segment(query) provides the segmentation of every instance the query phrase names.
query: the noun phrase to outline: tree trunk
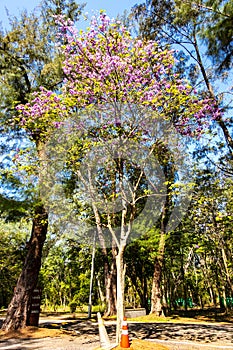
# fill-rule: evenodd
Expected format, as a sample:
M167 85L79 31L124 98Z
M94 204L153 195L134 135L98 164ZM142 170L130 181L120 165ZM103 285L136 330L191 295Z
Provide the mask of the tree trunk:
M15 288L13 297L8 307L7 315L2 327L3 330L8 331L26 327L29 321L29 312L31 300L32 293L37 284L38 278L39 273L41 265L42 250L46 238L48 222L48 215L43 206L38 207L34 217L32 231L30 240L28 244L28 251L22 271L18 279L17 284Z
M99 276L98 274L96 277L98 289L100 301L101 301L101 305L105 303L105 297L104 292L102 288L101 283Z
M124 255L124 253L125 247L120 247L116 258L117 276L117 320L116 339L116 343L119 344L121 335L121 327L124 316L124 296L125 276Z
M230 289L232 294L233 294L233 285L231 279L230 272L229 272L227 259L224 247L224 242L222 242L221 252L222 256L223 263L225 270L226 281L227 281L229 289Z
M161 316L162 314L162 299L161 286L162 270L161 261L156 257L154 266L154 270L152 286L151 306L151 310L150 312L151 314L155 314L157 316Z
M116 263L116 259L113 255L113 259L111 269L111 277L110 294L110 316L116 315L117 311L117 276Z
M116 315L117 310L116 299L116 282L117 284L116 277L116 262L113 260L112 262L110 272L109 270L109 266L107 263L105 270L106 270L105 274L106 296L107 308L105 314L105 316L111 316Z
M95 218L95 220L99 242L103 256L104 262L104 279L106 291L106 295L107 309L104 316L116 315L116 295L114 295L115 288L114 283L116 283L114 279L114 270L116 270L114 258L115 260L115 256L116 255L112 254L112 260L111 267L109 263L108 252L105 241L104 236L102 229L101 218L97 207L95 203L95 196L94 187L92 181L91 171L92 170L88 169L88 177L89 181L87 185L80 171L78 174L83 183L86 184L87 187L92 199L92 207Z
M175 171L173 155L171 153L166 143L162 141L158 140L156 143L155 154L158 158L159 162L163 167L163 171L166 181L166 194L165 201L162 207L161 217L160 222L160 237L158 251L154 266L154 271L152 284L151 303L151 314L155 314L159 316L163 315L162 298L162 290L161 286L162 280L162 272L164 260L166 237L166 231L172 209L174 205L173 200L173 194L171 188L171 184L174 184L175 180Z
M155 259L154 270L152 286L151 303L151 312L149 313L159 316L163 315L162 300L162 291L161 287L162 277L162 271L164 258L165 240L165 235L162 231L160 238L158 254L156 258Z

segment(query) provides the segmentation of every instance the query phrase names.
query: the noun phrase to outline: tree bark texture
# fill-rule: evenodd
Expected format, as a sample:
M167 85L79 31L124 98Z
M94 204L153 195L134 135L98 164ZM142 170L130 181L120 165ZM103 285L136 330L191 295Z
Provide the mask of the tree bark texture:
M37 210L34 217L30 241L28 243L28 251L22 271L18 279L14 292L12 299L8 307L7 315L2 327L2 330L7 331L15 330L26 327L29 321L29 313L32 293L37 284L39 272L40 271L43 246L46 238L48 222L48 215L46 211L42 205Z
M151 309L150 313L159 316L163 315L162 300L162 291L161 287L162 279L162 271L164 258L165 240L165 234L161 233L158 256L155 258L154 269L152 285L151 304Z
M105 262L105 278L106 294L106 298L107 308L105 314L105 316L111 316L116 315L117 310L116 303L116 282L117 284L116 277L116 263L113 259L110 270L109 268L109 264Z

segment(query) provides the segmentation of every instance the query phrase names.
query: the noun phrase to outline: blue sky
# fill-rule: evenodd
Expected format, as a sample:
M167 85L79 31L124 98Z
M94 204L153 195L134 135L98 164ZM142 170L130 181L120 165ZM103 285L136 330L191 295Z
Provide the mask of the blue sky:
M107 13L110 17L116 17L118 13L123 13L124 9L130 10L131 7L137 3L142 3L144 0L117 0L113 1L109 0L102 0L98 1L94 0L78 1L76 2L86 2L87 4L84 12L88 12L91 16L92 10L96 10L105 9ZM4 29L8 23L6 14L5 7L9 10L10 14L17 16L21 10L26 9L29 11L33 10L37 6L38 6L41 0L0 0L0 21L2 22Z

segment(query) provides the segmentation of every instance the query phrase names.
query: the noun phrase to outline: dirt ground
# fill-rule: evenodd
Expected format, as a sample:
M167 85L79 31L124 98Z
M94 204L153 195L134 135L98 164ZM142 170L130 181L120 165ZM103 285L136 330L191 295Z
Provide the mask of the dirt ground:
M65 349L69 350L74 349L86 349L101 350L100 346L96 347L96 342L100 343L98 339L91 337L83 337L83 336L72 338L71 333L63 330L32 327L27 327L26 329L19 331L5 333L1 331L0 338L0 348L5 350L10 349L16 349L20 350L27 349L61 349ZM159 344L154 344L148 341L138 339L134 339L130 341L130 350L168 350L169 348ZM117 350L124 349L119 346L111 348Z
M163 350L167 349L172 350L208 350L233 349L233 320L229 319L228 322L202 322L195 320L187 322L181 322L181 319L177 319L172 322L151 322L148 317L146 322L142 322L128 321L129 335L131 345L130 349L137 350L153 350L151 349ZM59 316L40 317L40 327L28 327L24 330L7 333L0 331L0 349L5 350L25 350L29 349L58 350L90 350L99 349L100 345L98 324L95 318L88 320L85 318L73 318L72 315L57 315ZM105 326L111 343L114 344L115 340L115 331L116 325L114 320L105 320ZM121 349L118 345L117 350Z

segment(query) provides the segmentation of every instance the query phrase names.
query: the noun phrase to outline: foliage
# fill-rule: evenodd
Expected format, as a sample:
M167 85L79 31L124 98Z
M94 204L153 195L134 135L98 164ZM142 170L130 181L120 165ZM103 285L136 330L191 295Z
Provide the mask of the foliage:
M46 308L52 308L56 310L58 306L62 306L65 310L68 304L70 308L82 305L88 302L89 292L90 269L91 259L90 252L88 247L80 246L77 242L63 238L55 243L50 249L47 256L45 256L43 262L40 274L40 284L43 289L43 303Z
M5 223L5 220L1 219L0 224L1 235L0 248L0 292L0 307L7 307L14 290L16 283L17 277L22 267L25 256L26 242L29 236L30 232L29 226L27 222L18 218L18 221L14 223Z
M27 102L31 93L38 90L41 85L51 89L56 89L64 76L61 67L62 57L56 49L55 40L57 32L53 16L56 14L62 14L74 20L78 19L81 13L83 6L77 4L73 1L46 1L40 3L39 12L38 8L29 15L26 11L22 11L19 17L9 16L9 30L1 30L0 36L1 40L0 49L1 53L0 62L0 74L1 78L0 93L1 99L0 114L1 146L1 174L0 178L2 191L5 193L1 195L1 207L4 205L3 209L10 218L14 215L16 220L18 215L27 215L27 208L32 207L32 203L36 201L38 196L35 189L36 179L40 170L38 166L38 159L34 145L31 141L39 142L39 132L29 126L26 131L21 127L21 122L14 117L16 104ZM7 214L10 210L11 214Z
M207 54L212 58L215 65L213 68L217 71L231 68L232 58L232 28L231 24L232 20L232 2L219 0L204 0L200 1L192 0L187 0L183 1L177 0L172 1L162 0L153 1L149 0L139 5L135 5L132 12L133 16L138 20L140 33L144 36L149 37L153 37L165 44L181 44L184 50L192 57L193 53L187 44L194 45L195 41L190 40L191 36L195 33L199 38L203 39L207 47Z

